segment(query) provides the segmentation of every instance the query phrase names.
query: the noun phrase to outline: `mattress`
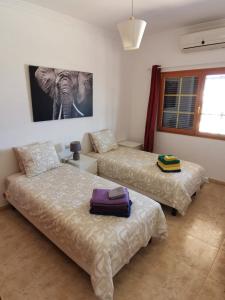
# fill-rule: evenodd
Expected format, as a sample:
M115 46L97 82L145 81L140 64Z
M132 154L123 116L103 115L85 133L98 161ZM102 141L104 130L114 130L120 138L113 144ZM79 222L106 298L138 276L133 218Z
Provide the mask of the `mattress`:
M65 164L60 167L30 178L18 173L8 177L6 193L8 201L53 242L82 268L90 274L92 284L96 295L103 300L109 300L113 299L113 277L132 257L141 247L146 247L151 237L164 238L167 236L167 229L165 217L159 204L152 200L131 190L129 192L133 203L131 216L127 218L93 215L89 213L89 203L93 188L112 188L118 185L107 180L80 170L70 165Z
M141 193L145 194L155 200L178 210L181 215L185 214L188 207L192 200L191 197L195 192L199 190L202 184L207 181L204 169L199 165L191 162L181 161L181 173L165 173L160 170L156 164L158 158L158 154L143 151L126 147L118 147L118 149L101 154L93 152L87 154L97 159L98 167L98 174L102 176L121 183L130 187Z

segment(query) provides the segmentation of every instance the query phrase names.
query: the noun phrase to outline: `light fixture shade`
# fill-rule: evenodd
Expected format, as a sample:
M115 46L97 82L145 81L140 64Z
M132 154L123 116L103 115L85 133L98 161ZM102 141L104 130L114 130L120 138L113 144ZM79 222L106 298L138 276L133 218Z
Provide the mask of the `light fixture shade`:
M118 29L120 34L123 45L124 50L134 50L139 48L147 23L143 20L133 18L132 16L129 20L121 22L122 23L117 24Z

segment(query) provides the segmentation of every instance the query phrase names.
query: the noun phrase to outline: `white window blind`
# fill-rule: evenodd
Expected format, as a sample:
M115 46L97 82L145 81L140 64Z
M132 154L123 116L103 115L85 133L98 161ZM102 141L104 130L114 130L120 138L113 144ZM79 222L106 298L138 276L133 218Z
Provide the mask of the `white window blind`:
M186 77L166 78L165 81L164 97L163 118L163 127L167 128L171 128L184 129L189 130L193 128L193 124L195 111L196 96L198 84L198 78L194 76L188 76Z

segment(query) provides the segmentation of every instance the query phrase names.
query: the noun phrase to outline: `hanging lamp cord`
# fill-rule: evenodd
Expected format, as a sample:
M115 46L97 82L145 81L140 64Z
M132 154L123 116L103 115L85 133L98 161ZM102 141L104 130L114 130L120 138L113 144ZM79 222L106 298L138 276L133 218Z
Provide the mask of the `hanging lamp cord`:
M133 0L132 1L132 9L131 14L133 18L133 11L134 13L133 4Z

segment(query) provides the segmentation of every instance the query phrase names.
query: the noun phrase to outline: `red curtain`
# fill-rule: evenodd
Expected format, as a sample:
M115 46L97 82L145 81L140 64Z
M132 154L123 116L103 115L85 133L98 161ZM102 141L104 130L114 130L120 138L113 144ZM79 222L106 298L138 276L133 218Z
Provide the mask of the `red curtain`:
M149 152L153 152L154 140L154 136L156 125L158 106L159 102L160 88L160 66L155 64L152 68L151 82L149 100L147 112L146 124L145 129L144 146L144 150Z

